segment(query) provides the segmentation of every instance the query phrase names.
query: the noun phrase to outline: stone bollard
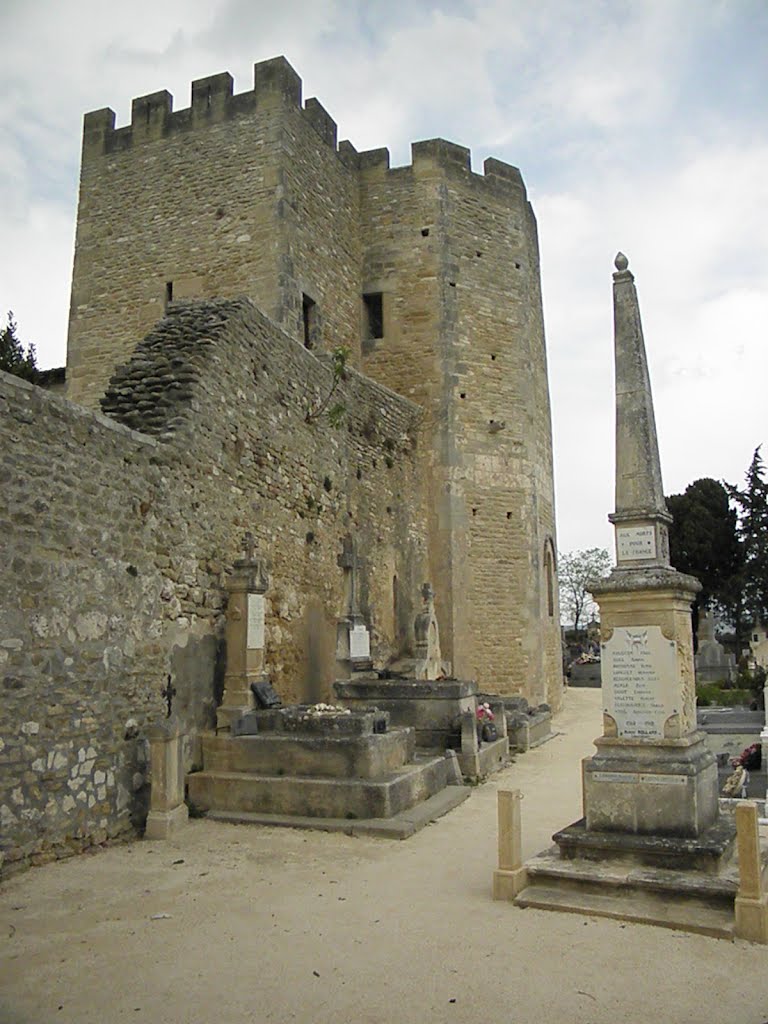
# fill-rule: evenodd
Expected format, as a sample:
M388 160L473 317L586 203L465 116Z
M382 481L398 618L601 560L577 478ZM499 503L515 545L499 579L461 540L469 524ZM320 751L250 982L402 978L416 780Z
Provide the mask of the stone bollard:
M508 734L506 714L506 710L503 701L490 701L490 708L494 716L494 723L496 726L498 738L507 738Z
M527 873L522 861L520 791L498 790L498 869L493 872L493 899L512 901L527 885Z
M768 943L768 912L767 899L763 884L757 805L749 801L742 801L737 804L735 812L739 869L739 887L735 902L735 936L752 942L764 944Z
M479 748L479 741L477 733L477 718L475 712L471 710L465 710L461 716L461 755L464 774L474 778L479 777L480 771Z
M151 785L150 810L147 818L145 835L146 839L167 839L188 822L188 809L184 801L184 788L185 778L182 762L182 735L178 719L174 716L154 725L148 731L150 745Z

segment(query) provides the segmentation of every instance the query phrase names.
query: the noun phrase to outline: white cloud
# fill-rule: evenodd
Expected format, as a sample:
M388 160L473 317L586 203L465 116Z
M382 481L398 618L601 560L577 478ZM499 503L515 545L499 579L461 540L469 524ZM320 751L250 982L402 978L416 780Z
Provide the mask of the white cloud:
M389 146L394 164L408 161L411 140L439 135L472 147L475 167L489 154L522 167L539 222L555 429L561 548L589 547L610 541L606 515L612 509L613 439L611 273L616 248L625 249L637 278L652 375L667 491L679 490L698 475L739 479L764 428L762 381L766 379L765 330L768 289L768 148L764 97L768 83L768 7L760 0L701 4L696 0L449 0L423 4L394 0L167 0L162 4L138 0L128 7L97 0L6 2L0 7L0 32L6 42L0 82L5 102L0 111L0 304L14 308L23 340L36 342L42 362L63 362L82 113L110 105L125 125L133 97L164 88L174 93L176 110L188 105L192 79L229 69L238 92L252 88L253 62L284 53L304 79L306 96L316 95L358 149Z

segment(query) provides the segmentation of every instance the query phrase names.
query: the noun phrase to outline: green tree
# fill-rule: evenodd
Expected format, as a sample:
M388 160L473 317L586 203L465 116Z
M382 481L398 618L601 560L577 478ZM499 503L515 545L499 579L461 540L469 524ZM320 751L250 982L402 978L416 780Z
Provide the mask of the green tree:
M764 622L768 620L768 484L765 479L765 470L758 445L746 475L746 486L742 490L729 486L729 494L739 508L739 521L738 530L743 552L743 597L747 612L752 620L760 619Z
M17 336L17 325L10 310L7 315L7 322L5 327L0 330L0 370L4 371L33 382L37 379L36 355L34 345L30 345L26 348Z
M565 611L572 618L574 630L578 630L580 621L583 615L595 607L589 591L590 582L608 574L612 565L607 549L593 548L569 553L560 553L558 561L558 574L561 611Z
M741 598L743 587L743 552L738 530L738 518L736 510L731 504L728 491L722 483L710 478L701 478L688 485L684 493L667 497L666 501L673 520L669 531L671 564L680 571L694 576L703 584L695 608L704 607L715 601L733 622L740 620Z

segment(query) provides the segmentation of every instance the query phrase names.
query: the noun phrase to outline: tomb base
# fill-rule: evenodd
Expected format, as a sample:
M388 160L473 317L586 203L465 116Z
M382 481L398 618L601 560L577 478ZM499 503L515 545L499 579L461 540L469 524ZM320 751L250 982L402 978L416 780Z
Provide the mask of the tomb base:
M249 820L294 826L314 822L319 829L331 822L381 822L405 815L408 820L388 830L381 825L380 834L405 835L415 830L413 809L449 788L468 794L464 787L453 785L452 763L444 756L416 755L414 729L391 727L385 712L319 713L309 706L249 711L229 732L203 737L203 771L188 775L189 801L198 810L231 820ZM439 803L444 813L461 800L457 797L433 804L433 815Z
M500 704L492 704L499 730L498 739L486 742L473 741L466 729L462 730L462 722L469 715L475 731L479 689L474 681L449 679L431 680L403 679L384 679L359 676L353 679L337 681L333 687L342 706L353 708L377 708L388 713L393 724L414 728L417 747L423 750L436 751L455 750L462 773L466 778L476 781L498 770L508 762L509 750L504 709Z

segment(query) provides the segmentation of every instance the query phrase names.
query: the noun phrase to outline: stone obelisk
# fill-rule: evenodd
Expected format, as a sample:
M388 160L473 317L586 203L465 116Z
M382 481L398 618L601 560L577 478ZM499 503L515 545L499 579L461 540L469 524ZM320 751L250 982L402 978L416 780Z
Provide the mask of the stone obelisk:
M583 763L585 829L594 839L602 833L627 837L630 846L651 850L661 843L667 864L677 850L681 867L688 867L690 842L710 834L718 819L717 762L697 730L691 616L691 604L700 588L700 582L669 567L668 525L671 521L664 499L649 374L634 278L622 253L617 254L613 279L616 393L616 510L609 518L615 528L616 566L609 577L591 587L601 611L601 650L603 698L603 735L595 741L597 753Z

